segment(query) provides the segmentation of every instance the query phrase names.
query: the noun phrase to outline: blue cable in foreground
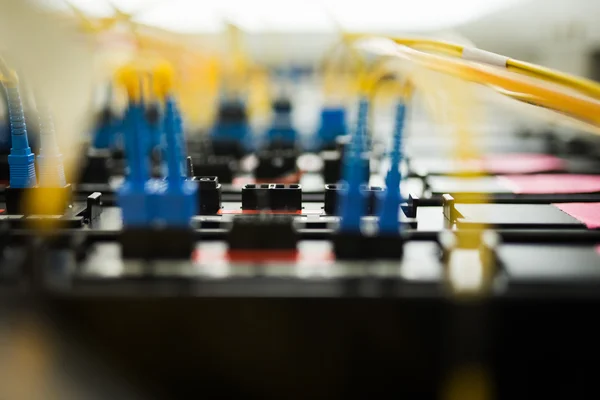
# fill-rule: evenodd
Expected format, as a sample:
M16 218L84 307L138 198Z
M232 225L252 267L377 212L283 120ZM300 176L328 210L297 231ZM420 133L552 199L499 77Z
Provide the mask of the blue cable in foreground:
M27 131L25 118L20 94L17 83L7 83L5 87L7 98L12 145L8 159L10 175L10 187L15 188L30 188L36 186L35 157L30 148L27 136Z
M390 168L386 176L386 189L380 202L378 211L379 223L379 233L387 235L398 235L401 227L399 219L400 204L402 200L400 187L401 179L400 163L402 159L402 135L404 127L406 106L402 101L397 106L395 123L393 137L393 147L390 156Z
M365 145L368 111L368 99L362 97L359 103L358 116L356 130L353 135L344 164L344 172L343 179L346 189L340 200L340 211L339 215L341 216L340 231L360 233L362 215L365 209L366 199L364 192L361 190L361 186L369 178L365 176L365 169L363 168L362 157Z

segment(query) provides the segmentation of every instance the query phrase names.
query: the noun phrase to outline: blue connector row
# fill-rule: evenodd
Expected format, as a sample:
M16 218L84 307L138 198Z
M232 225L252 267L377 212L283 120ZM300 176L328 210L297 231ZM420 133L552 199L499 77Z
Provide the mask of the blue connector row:
M386 189L379 204L378 216L379 218L379 233L386 235L398 235L401 227L399 219L400 204L402 201L402 197L400 188L401 178L400 164L402 160L402 137L405 121L406 108L404 103L400 102L396 108L396 115L393 136L393 144L390 156L390 168L385 179L386 185Z
M149 145L147 141L149 125L144 114L144 108L141 104L130 103L124 117L124 126L125 148L129 171L125 182L118 194L118 200L123 212L123 220L125 225L131 227L150 227L156 225L171 227L188 227L193 216L197 213L198 195L198 188L196 182L184 179L182 168L185 162L183 143L183 130L181 118L176 103L172 97L168 96L165 100L164 120L159 123L164 133L165 152L168 170L166 180L160 179L149 179L150 164L147 150Z
M359 102L358 115L356 129L352 136L350 146L344 159L343 174L343 180L346 184L347 192L343 194L339 203L339 215L341 216L340 231L345 232L360 233L361 221L363 210L365 209L366 199L364 192L360 190L361 185L366 182L369 177L365 176L365 169L363 168L362 155L365 151L367 123L369 104L367 98L361 98Z

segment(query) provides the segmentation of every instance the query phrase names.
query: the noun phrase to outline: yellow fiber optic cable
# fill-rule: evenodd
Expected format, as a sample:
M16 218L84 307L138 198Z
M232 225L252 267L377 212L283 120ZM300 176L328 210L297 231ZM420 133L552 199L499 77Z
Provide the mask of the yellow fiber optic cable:
M502 87L490 83L480 79L477 82L489 87L501 94L520 101L557 112L562 116L569 118L569 124L578 126L585 130L595 134L599 134L599 129L592 124L597 123L597 118L593 118L597 115L597 111L592 111L591 117L582 117L581 114L574 114L569 110L565 109L564 103L550 103L541 96L520 90L510 86ZM380 57L371 68L374 71L381 67L382 64L387 63L396 58L388 55L388 57ZM502 77L506 76L519 77L501 70L488 68L489 71L500 73ZM548 86L561 96L570 94L562 90L558 90L560 86L552 86ZM526 77L521 77L521 79L532 83L536 82ZM593 99L589 99L595 108L599 105ZM467 62L461 62L466 65L478 65ZM563 99L563 101L570 102L572 99ZM538 84L543 86L544 82L538 82ZM382 69L389 72L389 68L385 69ZM460 63L461 60L453 60Z
M559 89L559 87L540 83L530 78L517 75L485 65L445 57L415 50L405 46L398 45L394 50L396 57L416 63L431 70L452 75L465 80L485 85L490 85L511 92L528 94L536 97L538 105L560 111L585 121L600 125L600 102L587 96L582 96Z
M596 98L600 98L600 84L588 79L572 75L538 65L522 61L474 48L452 43L430 39L407 38L395 37L385 37L398 44L425 51L432 51L468 60L490 64L498 66L502 66L509 71L536 78L571 88ZM345 42L352 42L363 38L376 37L375 35L358 33L354 34L346 34Z

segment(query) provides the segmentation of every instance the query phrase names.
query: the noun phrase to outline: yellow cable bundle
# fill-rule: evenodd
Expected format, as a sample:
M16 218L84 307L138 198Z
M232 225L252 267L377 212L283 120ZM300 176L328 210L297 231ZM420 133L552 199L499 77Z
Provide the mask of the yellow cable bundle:
M531 95L530 100L535 100L536 104L545 107L560 111L586 121L592 122L600 126L600 102L592 98L567 92L555 86L533 81L525 77L516 76L489 66L459 60L451 59L421 52L402 46L398 46L398 56L408 59L414 59L422 65L435 71L447 73L462 79L499 88L506 91Z
M571 75L555 70L541 66L487 52L482 51L457 44L430 39L393 37L386 37L398 44L425 51L430 51L460 58L467 58L465 54L472 54L474 50L478 54L485 53L490 56L503 58L505 63L505 68L509 71L558 84L571 88L585 94L596 98L600 98L600 84L588 79ZM377 37L377 35L356 33L345 34L344 41L353 43L358 40L371 37Z
M418 51L408 47L400 45L390 47L390 43L380 39L377 41L367 40L355 43L360 47L408 61L414 62L423 67L494 88L519 100L527 99L527 102L558 111L589 123L600 125L600 101L560 85L541 81L487 65ZM382 47L382 43L388 45Z

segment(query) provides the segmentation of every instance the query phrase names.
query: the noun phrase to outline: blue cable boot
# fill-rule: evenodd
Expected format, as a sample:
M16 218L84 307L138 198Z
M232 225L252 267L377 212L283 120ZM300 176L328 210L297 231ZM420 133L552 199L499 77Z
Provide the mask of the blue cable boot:
M244 151L248 151L252 150L253 146L250 127L248 121L246 106L242 100L223 100L219 106L217 119L210 134L213 141L223 148L230 147L232 155L237 151L236 147L240 146Z
M10 187L17 189L34 187L37 183L35 168L35 157L30 148L27 136L27 131L24 113L18 86L16 85L6 85L8 105L9 120L11 132L12 147L8 159L10 174Z
M370 251L368 242L361 232L362 217L366 208L367 197L363 188L368 178L365 173L361 160L365 143L365 131L367 123L368 105L367 99L361 99L359 105L359 111L356 130L352 136L350 146L344 159L343 186L338 204L338 213L341 217L339 229L334 238L334 249L337 259L360 259L369 258Z
M281 99L274 102L273 108L274 114L271 126L266 133L266 138L267 148L287 148L295 148L297 140L297 133L292 124L292 110L290 101L286 99Z
M347 134L346 115L346 110L342 107L326 107L321 112L321 120L319 129L317 132L314 146L316 150L329 150L335 148L336 138Z
M379 233L382 235L398 235L400 227L399 216L400 206L402 199L400 188L401 179L400 164L402 157L402 133L404 125L405 113L405 105L401 103L397 106L396 113L396 118L393 139L393 148L390 155L390 168L386 176L386 189L380 202L378 216L379 214Z
M367 183L369 177L365 176L365 169L363 168L362 157L364 151L368 111L368 99L361 99L359 105L356 131L354 132L348 153L344 161L344 170L343 183L346 187L339 203L340 210L339 214L342 218L340 226L341 231L360 233L360 225L362 216L365 209L366 199L364 193L361 189L361 185Z
M192 217L196 215L198 210L198 185L196 181L187 180L182 172L182 164L186 160L182 157L183 153L181 139L183 135L183 128L175 100L169 95L166 99L165 110L164 129L166 141L168 171L166 189L160 193L156 193L159 204L154 220L164 224L168 227L183 228L189 228Z
M151 219L150 208L148 199L149 173L149 161L146 152L147 147L145 138L148 136L147 125L145 119L143 106L139 104L130 103L123 120L123 132L128 171L124 184L118 191L118 203L122 210L123 216L123 222L126 227L147 227L150 223Z
M396 116L393 137L393 147L390 156L390 168L386 177L386 188L379 203L378 218L379 216L378 225L379 230L375 249L379 258L390 258L395 259L401 257L403 253L403 247L400 233L402 226L400 220L400 205L402 201L401 188L400 190L401 178L400 164L402 160L402 137L405 121L405 113L406 109L405 104L401 102L396 109Z

